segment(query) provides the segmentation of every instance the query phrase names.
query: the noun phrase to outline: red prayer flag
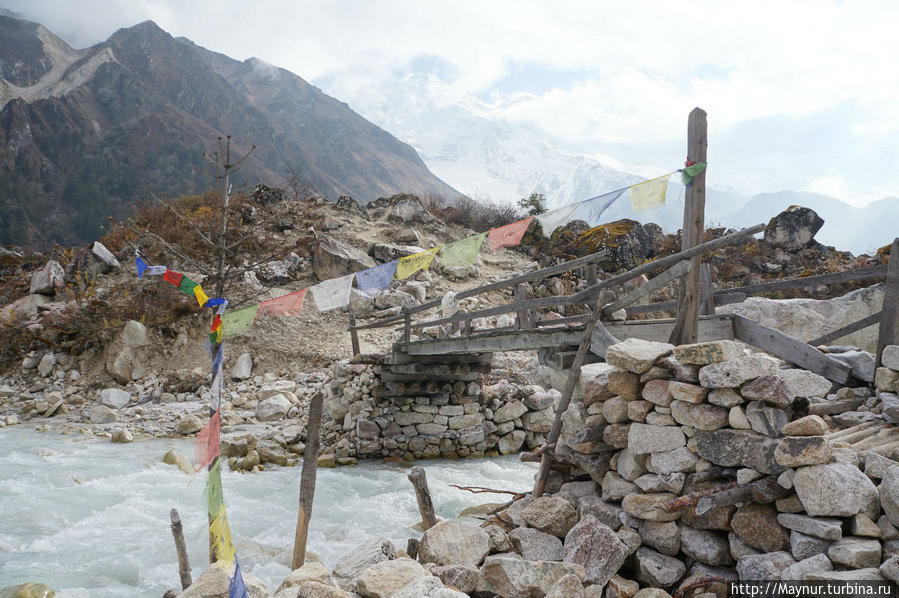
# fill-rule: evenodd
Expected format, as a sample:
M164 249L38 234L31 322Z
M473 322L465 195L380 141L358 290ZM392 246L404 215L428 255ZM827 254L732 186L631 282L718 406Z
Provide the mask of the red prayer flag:
M496 250L500 248L514 246L519 244L524 234L528 228L534 217L532 216L525 219L497 228L491 229L488 233L488 239L491 249Z
M163 276L164 280L165 280L177 287L180 287L183 278L183 274L170 270L166 270Z
M275 316L297 316L301 313L307 288L269 300L261 302L257 316L263 314Z
M220 411L217 410L206 425L200 431L195 438L195 465L197 471L209 465L220 452L219 440L220 436Z
M211 325L211 332L215 332L221 325L221 316L218 314L216 314L213 321Z

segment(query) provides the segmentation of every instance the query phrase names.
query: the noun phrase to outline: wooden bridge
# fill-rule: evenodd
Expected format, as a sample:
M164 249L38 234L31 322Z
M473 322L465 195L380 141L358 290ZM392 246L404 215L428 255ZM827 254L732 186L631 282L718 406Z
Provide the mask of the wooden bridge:
M713 290L708 266L701 261L704 254L737 242L765 230L763 223L703 243L705 181L703 172L687 187L682 250L599 282L595 265L610 257L604 248L588 256L456 293L457 300L512 288L514 300L506 305L415 321L441 307L441 298L402 310L398 315L358 326L350 314L350 329L355 356L359 353L358 331L399 326L400 337L389 360L393 364L441 361L440 356L456 356L455 364L466 357L506 351L538 350L542 361L562 369L576 368L592 358L585 354L588 348L595 361L602 358L610 344L630 338L684 344L709 340L736 339L840 383L852 383L851 367L819 351L817 347L869 326L880 325L876 360L879 367L884 345L899 343L899 238L892 243L889 265L771 282L728 289ZM738 315L715 315L715 306L744 301L748 296L789 289L813 289L820 284L886 280L883 310L807 343ZM571 271L579 271L588 286L570 295L527 299L527 285ZM690 115L688 134L688 153L695 161L705 161L705 113L697 108ZM677 300L645 305L634 305L653 291L681 280ZM665 319L611 321L610 316L623 308L628 315L675 310L676 318ZM514 325L484 329L474 327L475 320L515 313ZM540 319L538 310L557 309L575 305L582 315L552 319ZM643 274L655 274L648 282L619 298L611 291Z

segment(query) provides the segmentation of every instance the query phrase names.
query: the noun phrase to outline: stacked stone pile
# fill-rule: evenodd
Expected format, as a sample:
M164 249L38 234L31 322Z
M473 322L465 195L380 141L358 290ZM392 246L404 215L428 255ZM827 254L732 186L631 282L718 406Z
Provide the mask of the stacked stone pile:
M580 578L582 595L630 598L643 586L661 596L709 578L756 580L899 579L899 464L893 443L899 439L889 411L897 348L889 347L878 375L879 398L867 388L835 388L829 380L762 354L750 354L730 340L677 347L630 339L608 349L607 364L589 366L593 375L564 414L562 435L553 452L558 475L543 497L520 499L490 521L506 530L516 554L491 556L480 571L479 584L497 567L511 579L519 569L539 569L547 563L581 565L586 573ZM884 441L859 452L842 429L860 423L885 432ZM510 587L490 586L502 598L532 595ZM725 585L718 581L695 591L722 593Z
M882 367L878 368L875 374L875 383L881 403L882 412L884 419L892 423L899 424L899 345L890 345L884 348L882 359Z
M333 379L328 386L325 407L330 417L325 420L324 445L337 448L337 457L355 457L448 458L508 454L542 445L551 426L555 406L560 395L556 390L547 391L536 385L521 386L504 380L494 385L484 386L484 374L490 370L490 356L469 355L462 357L447 357L428 359L410 359L405 363L369 364L337 363L333 369Z

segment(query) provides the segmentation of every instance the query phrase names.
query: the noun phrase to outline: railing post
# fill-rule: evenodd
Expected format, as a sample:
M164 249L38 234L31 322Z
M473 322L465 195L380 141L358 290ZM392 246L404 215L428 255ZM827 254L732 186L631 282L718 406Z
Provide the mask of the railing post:
M411 340L411 316L410 312L405 314L404 322L403 339L405 343L409 343Z
M525 283L521 283L515 286L514 299L516 305L522 305L527 299L527 286ZM521 308L516 309L517 319L517 329L522 330L529 328L528 317L528 309L519 307Z
M882 365L882 354L885 347L892 344L899 344L899 237L893 241L890 251L890 256L884 290L883 306L879 329L877 348L876 363L878 367Z

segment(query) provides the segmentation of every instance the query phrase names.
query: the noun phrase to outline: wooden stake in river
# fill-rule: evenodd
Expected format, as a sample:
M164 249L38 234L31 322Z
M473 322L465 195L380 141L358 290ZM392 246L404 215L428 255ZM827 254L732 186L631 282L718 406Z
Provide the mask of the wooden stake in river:
M313 397L310 403L307 423L306 444L304 452L299 501L299 506L292 565L291 569L297 569L303 566L305 559L307 540L316 482L317 464L320 448L320 430L324 392L320 389Z
M183 591L191 585L192 581L191 571L183 533L182 525L178 511L173 507L170 512L171 526L179 564L179 571L182 588Z

